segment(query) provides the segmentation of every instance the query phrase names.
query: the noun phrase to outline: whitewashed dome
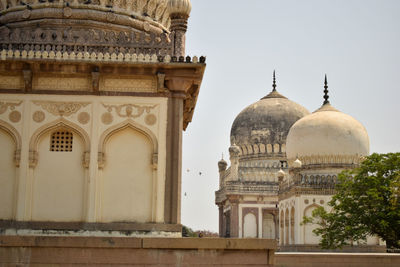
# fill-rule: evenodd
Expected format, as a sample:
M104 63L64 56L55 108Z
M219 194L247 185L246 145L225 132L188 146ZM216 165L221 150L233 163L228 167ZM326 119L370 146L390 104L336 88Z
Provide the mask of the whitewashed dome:
M360 158L369 154L369 139L368 134L364 126L358 121L352 117L339 111L329 104L327 92L327 81L325 87L325 101L322 107L317 110L313 113L302 118L295 123L293 125L289 131L286 142L286 151L289 162L289 164L299 158L303 165L316 164L354 164L358 163Z

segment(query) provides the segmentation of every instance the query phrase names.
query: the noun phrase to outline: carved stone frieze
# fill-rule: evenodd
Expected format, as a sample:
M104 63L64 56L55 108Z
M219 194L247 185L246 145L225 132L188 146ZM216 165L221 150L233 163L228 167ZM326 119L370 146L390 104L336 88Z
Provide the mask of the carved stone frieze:
M58 90L79 91L85 91L91 89L89 77L35 77L33 80L33 90Z
M139 105L133 104L111 105L108 105L103 103L103 105L108 111L109 112L115 111L119 117L126 118L137 118L144 114L146 111L146 113L150 113L152 109L153 109L158 105L146 106Z
M157 82L155 78L145 79L120 78L105 78L101 77L100 80L100 91L107 91L130 92L157 92Z
M13 75L13 76L4 75L0 75L0 89L16 89L23 90L25 86L24 85L24 81L22 76L17 76Z
M87 102L67 102L47 101L32 101L35 105L39 106L48 112L56 116L68 116L73 114L77 112L82 108L85 107L91 103Z
M164 56L168 54L172 54L172 45L168 35L164 33L160 34L133 31L105 29L99 29L93 28L89 30L77 27L69 27L67 28L63 25L58 27L44 28L38 28L34 25L30 25L25 28L0 28L0 49L13 50L24 50L44 53L54 51L54 53L60 52L61 54L74 52L75 54L87 52L89 55L93 53L109 53L154 54ZM107 14L114 16L111 12Z
M3 100L2 102L0 99L0 114L6 113L5 112L9 109L8 108L12 111L14 111L16 107L21 105L22 101L7 101Z

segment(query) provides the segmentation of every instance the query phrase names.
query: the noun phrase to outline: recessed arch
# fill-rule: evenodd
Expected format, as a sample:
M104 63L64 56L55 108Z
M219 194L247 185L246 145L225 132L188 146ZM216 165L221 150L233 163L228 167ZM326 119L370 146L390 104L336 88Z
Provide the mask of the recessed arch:
M319 237L314 234L313 231L317 226L316 224L305 224L303 230L304 228L304 233L303 231L304 237L304 244L318 244L319 242ZM317 208L321 206L319 204L314 203L309 205L304 209L303 216L308 216L308 217L312 215L312 211Z
M22 143L20 134L18 132L13 126L6 122L2 120L0 120L0 129L4 131L10 135L14 141L16 146L16 151L20 151Z
M0 120L0 186L0 220L9 220L15 218L16 197L18 176L17 175L17 169L19 166L21 146L21 137L15 128L7 123Z
M90 149L90 140L89 136L86 132L86 131L76 124L67 120L63 118L59 119L42 126L35 131L31 138L29 146L29 150L32 151L37 151L38 142L43 135L50 131L53 131L59 128L65 128L70 130L74 133L81 137L84 142L85 151L89 151Z
M104 131L100 137L99 142L98 152L100 153L104 153L104 148L107 141L113 134L117 132L125 129L129 127L137 131L138 131L146 136L151 140L153 149L153 153L158 153L158 142L156 137L151 130L137 123L130 119L128 119L107 129L108 130Z

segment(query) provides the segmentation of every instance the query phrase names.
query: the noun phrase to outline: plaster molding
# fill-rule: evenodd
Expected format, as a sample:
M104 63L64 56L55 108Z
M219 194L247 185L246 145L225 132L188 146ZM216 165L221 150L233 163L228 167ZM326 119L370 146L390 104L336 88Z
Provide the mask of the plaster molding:
M7 101L5 100L1 101L0 99L0 114L2 114L6 112L9 108L12 111L14 111L16 107L21 105L22 101Z
M137 118L141 116L146 112L148 114L155 108L159 105L146 106L146 105L127 104L115 105L110 105L103 103L102 104L107 110L109 112L115 111L119 117L124 118Z
M85 107L91 103L89 102L68 102L48 101L33 101L34 104L41 107L43 109L55 116L69 116L77 112L82 108Z

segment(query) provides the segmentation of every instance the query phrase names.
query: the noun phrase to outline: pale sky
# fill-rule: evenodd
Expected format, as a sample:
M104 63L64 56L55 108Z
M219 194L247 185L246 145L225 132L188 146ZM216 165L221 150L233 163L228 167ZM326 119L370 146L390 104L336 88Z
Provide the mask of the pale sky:
M400 152L400 114L399 110L400 92L400 0L207 0L191 0L193 6L186 41L187 55L207 56L207 65L192 123L188 126L183 139L182 202L182 223L196 230L207 230L218 231L218 211L214 202L219 180L217 163L223 153L230 166L228 151L231 125L237 114L247 106L257 101L271 90L273 69L277 72L277 90L290 99L302 105L311 112L320 107L323 101L323 79L325 72L328 77L331 104L341 111L354 117L366 127L370 138L370 152Z

